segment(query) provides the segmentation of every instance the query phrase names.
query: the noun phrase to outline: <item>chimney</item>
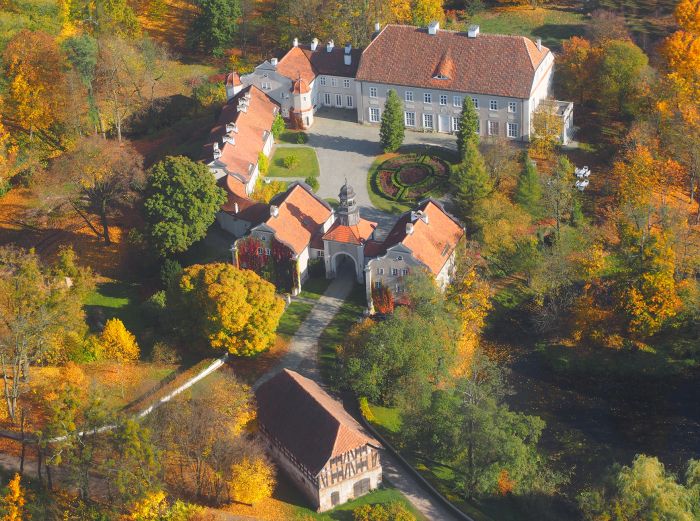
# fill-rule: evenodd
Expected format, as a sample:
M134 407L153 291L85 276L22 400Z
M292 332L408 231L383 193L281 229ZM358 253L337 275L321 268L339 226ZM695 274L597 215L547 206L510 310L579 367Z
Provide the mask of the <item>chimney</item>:
M333 50L334 46L334 44L333 40L329 40L326 47L327 52L329 52L329 53Z
M279 214L279 210L278 206L274 205L270 205L270 216L274 218L277 218Z
M351 65L352 60L352 56L349 54L345 54L344 57L344 64L347 66Z
M234 213L239 213L239 206L237 202L235 202L234 205Z
M346 43L345 48L345 54L351 54L352 47L351 43Z
M435 35L438 33L439 29L439 22L437 21L432 21L428 26L428 33L431 35Z
M375 32L379 32L381 29L381 24L379 22L375 22L374 26L374 30Z
M423 212L422 211L420 217L426 225L429 224L429 217L427 213Z
M410 235L412 234L414 230L414 226L413 224L409 222L410 223L406 223L405 229L406 235Z
M220 158L222 154L221 150L220 150L218 142L214 142L213 145L213 156L214 160L216 160Z
M317 38L314 38L311 42L310 47L311 51L315 51L317 48L319 41Z
M537 38L536 40L536 44L538 51L542 52L542 42L541 38Z
M297 37L296 36L293 40L293 47L298 47L299 43L299 41Z
M275 57L270 59L270 62L273 67L276 67L278 64L278 59Z
M475 38L479 35L480 29L479 25L470 25L468 29L468 37L471 38Z

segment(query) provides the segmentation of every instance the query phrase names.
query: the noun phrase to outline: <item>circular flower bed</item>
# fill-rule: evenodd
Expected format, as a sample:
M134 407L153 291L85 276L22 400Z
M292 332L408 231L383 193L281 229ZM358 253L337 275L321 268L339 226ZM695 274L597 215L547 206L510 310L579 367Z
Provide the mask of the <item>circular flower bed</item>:
M405 154L387 160L377 168L372 185L375 191L389 200L400 202L412 203L442 189L448 177L449 171L449 165L442 159L429 155Z

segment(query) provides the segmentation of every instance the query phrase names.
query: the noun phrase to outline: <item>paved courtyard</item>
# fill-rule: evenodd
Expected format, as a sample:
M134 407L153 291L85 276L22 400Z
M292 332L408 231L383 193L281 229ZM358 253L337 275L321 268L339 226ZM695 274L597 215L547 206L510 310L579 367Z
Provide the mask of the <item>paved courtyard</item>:
M396 217L377 210L371 203L367 189L367 172L378 154L382 153L379 143L379 126L360 125L356 121L356 110L351 110L323 108L316 113L314 124L308 132L309 138L308 144L316 149L320 170L318 195L324 199L331 198L337 199L339 190L346 178L355 191L362 217L378 222L381 229L388 232ZM414 132L407 130L404 145L422 144L439 146L456 149L455 136L447 134Z

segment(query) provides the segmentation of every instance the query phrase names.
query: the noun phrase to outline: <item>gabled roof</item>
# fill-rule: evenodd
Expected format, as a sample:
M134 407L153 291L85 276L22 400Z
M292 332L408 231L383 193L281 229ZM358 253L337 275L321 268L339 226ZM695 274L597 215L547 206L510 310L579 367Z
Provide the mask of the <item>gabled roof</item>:
M463 230L459 222L447 213L440 204L433 200L429 199L422 202L416 209L405 213L401 216L384 241L383 252L396 245L400 244L409 249L413 256L429 268L434 275L439 274L443 267L454 251L464 234ZM413 224L413 232L408 234L405 227L409 223Z
M263 151L265 141L271 130L272 125L279 106L259 89L252 85L243 89L226 104L223 108L217 124L210 132L209 143L205 148L209 162L213 157L213 143L217 142L222 156L214 161L214 165L224 167L228 173L238 176L243 182L249 182L252 173L251 166L257 165L259 153ZM246 93L250 93L250 100L246 112L236 110L240 101L245 97ZM226 125L235 123L237 132L226 132ZM223 140L228 135L236 143L232 144Z
M273 437L280 443L313 475L317 475L331 459L366 445L379 446L378 442L366 434L361 427L344 409L341 403L331 397L314 382L293 371L285 369L260 386L256 392L256 397L258 408L258 420L268 434Z
M275 232L275 237L292 249L295 254L300 254L310 243L312 239L320 230L323 225L332 214L332 208L324 201L316 196L305 184L296 182L287 191L276 196L271 201L271 205L278 206L278 213L277 217L270 215L264 223Z
M379 83L449 90L471 93L503 96L524 99L529 98L533 85L536 70L550 51L545 47L538 49L536 44L524 37L488 34L480 34L472 39L465 33L443 30L432 36L423 28L399 25L387 25L363 52L356 79ZM436 79L436 73L442 71L447 72L446 79Z
M308 84L303 78L299 78L293 82L292 91L295 94L302 94L309 93L310 89Z
M377 223L363 219L361 219L357 225L344 225L337 221L332 226L323 236L323 240L354 244L359 245L364 244L366 240L370 237L377 226Z
M242 181L232 175L227 175L218 180L218 185L225 189L227 194L227 200L222 207L222 211L226 212L232 216L250 223L254 226L264 221L269 215L269 205L251 199L247 197L245 186Z
M351 65L345 65L345 47L334 47L329 53L325 45L319 44L314 52L308 45L301 45L291 48L283 58L277 64L276 71L294 81L300 78L304 80L309 84L319 75L331 75L352 78L356 75L362 52L353 48L350 52L351 60Z

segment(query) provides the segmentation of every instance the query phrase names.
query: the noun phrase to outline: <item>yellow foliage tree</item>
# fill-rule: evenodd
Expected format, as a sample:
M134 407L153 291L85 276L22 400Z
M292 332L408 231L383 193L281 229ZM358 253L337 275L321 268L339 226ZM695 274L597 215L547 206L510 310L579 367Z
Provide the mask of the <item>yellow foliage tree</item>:
M271 496L276 482L274 468L266 461L261 458L257 458L252 461L246 457L241 462L233 464L231 470L231 480L229 484L232 500L242 503L251 505Z
M442 0L412 0L411 5L411 9L413 20L413 24L417 26L425 26L434 21L442 21L444 17L443 3Z
M688 106L694 109L689 114L698 119L698 101L700 97L700 0L683 0L676 6L675 17L680 29L666 39L662 48L662 53L666 59L668 67L668 78L674 84L680 99L679 106Z
M556 105L548 100L543 100L538 106L533 113L532 120L532 132L530 152L533 157L544 158L551 158L560 141L563 127L563 122L561 117L557 113Z
M140 350L134 335L126 329L122 321L117 318L112 318L106 322L104 329L98 341L98 349L102 357L106 359L120 361L120 362L137 360L140 355Z
M20 476L17 472L8 484L8 493L3 499L3 504L5 511L1 520L4 521L28 521L29 517L25 510L25 503L26 503L24 490L22 489Z

